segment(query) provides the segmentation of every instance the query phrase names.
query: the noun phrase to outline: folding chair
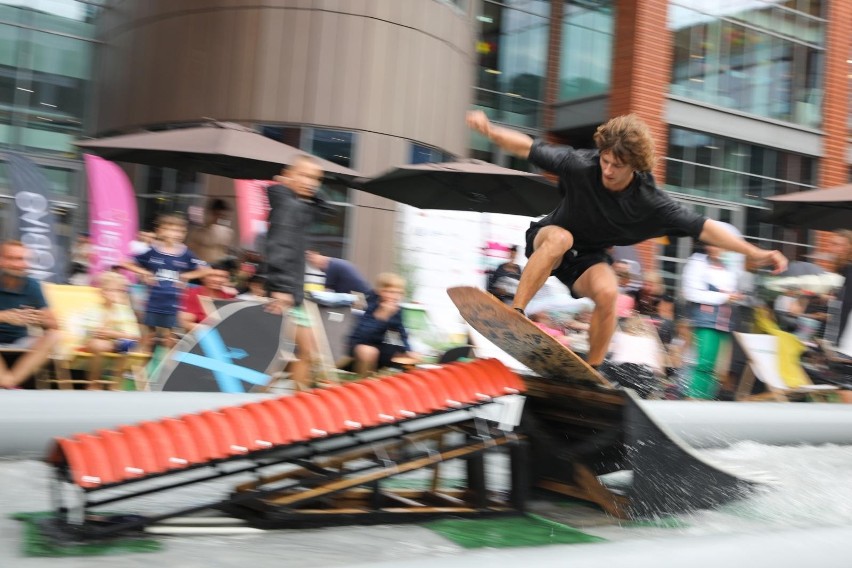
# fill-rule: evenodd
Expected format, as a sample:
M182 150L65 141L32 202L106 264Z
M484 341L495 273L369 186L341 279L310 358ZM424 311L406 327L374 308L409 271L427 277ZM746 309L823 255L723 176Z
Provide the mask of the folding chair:
M88 378L74 378L74 371L85 367L94 355L82 350L82 339L74 329L74 321L76 317L102 302L100 291L97 287L43 283L42 287L46 300L57 320L61 337L53 355L54 377L41 377L37 384L38 388L50 388L52 383L61 389L73 389L75 384L90 384ZM150 354L134 353L104 353L104 371L110 372L97 382L111 390L119 390L124 374L128 371L132 373L137 385L144 383L144 368L150 357Z
M804 348L795 336L786 332L779 332L775 335L765 334L751 334L735 332L734 335L747 357L748 363L737 389L736 400L771 400L785 402L810 398L814 400L830 400L837 391L837 387L832 385L814 385L802 367L796 360ZM752 394L755 378L766 388L764 392ZM797 348L794 339L801 347ZM788 361L782 361L783 356Z

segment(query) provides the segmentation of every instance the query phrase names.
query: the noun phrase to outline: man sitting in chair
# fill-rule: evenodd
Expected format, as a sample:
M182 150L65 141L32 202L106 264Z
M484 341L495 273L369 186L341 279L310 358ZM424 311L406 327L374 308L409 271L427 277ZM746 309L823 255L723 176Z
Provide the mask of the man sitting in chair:
M80 315L78 331L83 337L82 347L93 355L88 368L89 390L96 390L102 387L102 372L105 353L127 353L136 347L140 339L140 327L130 304L128 293L128 281L123 275L113 272L103 272L98 277L97 283L101 293L101 303Z
M0 244L0 348L12 355L8 364L5 356L0 359L0 388L16 388L25 383L31 376L48 358L52 348L59 339L56 320L47 306L38 281L28 276L28 252L24 244L19 241L5 241ZM39 327L44 331L40 336L30 335L29 328Z

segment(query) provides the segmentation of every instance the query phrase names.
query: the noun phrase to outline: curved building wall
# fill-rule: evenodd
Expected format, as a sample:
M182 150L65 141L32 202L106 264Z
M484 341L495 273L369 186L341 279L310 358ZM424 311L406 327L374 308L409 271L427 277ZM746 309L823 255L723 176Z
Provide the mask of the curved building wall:
M412 141L464 156L469 138L462 118L471 101L473 34L468 16L449 5L433 0L267 0L261 4L234 0L118 0L109 4L100 21L100 38L105 42L98 59L98 115L95 136L135 130L146 126L197 121L205 117L248 124L294 124L355 131L357 136L352 167L367 175L410 160ZM353 202L359 206L350 224L350 257L367 272L392 268L391 245L382 244L378 262L361 252L368 240L372 245L392 242L394 204L356 192ZM214 194L227 184L217 179L212 185Z

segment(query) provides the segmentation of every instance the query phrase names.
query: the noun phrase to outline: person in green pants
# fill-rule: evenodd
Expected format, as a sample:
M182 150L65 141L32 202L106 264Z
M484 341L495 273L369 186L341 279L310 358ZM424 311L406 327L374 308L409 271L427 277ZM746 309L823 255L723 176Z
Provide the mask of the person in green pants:
M705 253L694 253L688 261L683 273L682 284L683 295L688 304L688 313L692 322L694 342L696 346L697 362L690 377L686 381L684 396L688 398L710 400L716 398L719 390L719 383L716 373L717 360L723 345L730 341L732 328L732 313L733 305L744 297L736 291L737 274L726 267L721 260L722 248L705 244Z

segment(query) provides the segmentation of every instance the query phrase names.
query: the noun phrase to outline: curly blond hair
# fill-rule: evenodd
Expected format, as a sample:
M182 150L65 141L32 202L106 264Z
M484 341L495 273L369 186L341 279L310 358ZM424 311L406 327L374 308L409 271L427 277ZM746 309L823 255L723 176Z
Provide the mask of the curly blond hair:
M629 114L613 118L598 127L593 137L597 148L602 152L609 149L618 160L631 166L634 170L642 172L652 170L656 160L653 140L648 125L635 114Z

